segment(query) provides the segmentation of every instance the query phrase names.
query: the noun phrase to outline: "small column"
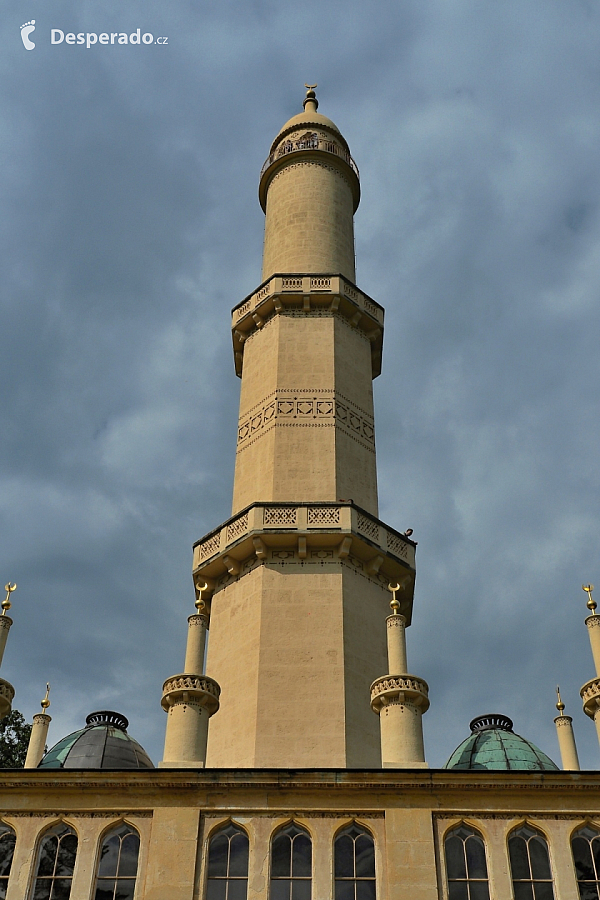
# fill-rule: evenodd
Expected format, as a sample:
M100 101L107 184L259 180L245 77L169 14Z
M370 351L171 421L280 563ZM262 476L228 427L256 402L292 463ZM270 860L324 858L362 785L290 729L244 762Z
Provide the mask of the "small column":
M33 716L33 722L24 768L37 768L44 754L46 745L48 730L51 718L46 712L50 704L49 697L50 684L47 684L46 695L41 702L42 712Z
M400 605L396 598L396 592L400 589L398 584L388 586L393 596L391 603L392 613L386 620L387 628L388 663L390 674L376 680L371 686L371 709L380 716L382 763L383 768L426 768L422 724L422 715L429 707L427 682L407 673L406 640L405 636L406 618L399 613Z
M216 681L204 675L205 638L208 625L208 617L202 595L206 585L200 590L196 604L197 614L189 617L184 673L173 676L164 682L161 705L168 715L163 759L158 767L183 768L200 768L205 766L209 718L219 709L220 688Z
M563 770L570 771L579 771L580 767L576 745L572 725L572 717L564 714L565 705L561 699L559 687L556 688L558 701L556 707L560 714L554 720L557 732Z
M600 743L600 617L594 613L597 607L592 595L594 588L592 584L582 585L582 589L588 594L587 606L591 614L585 619L596 670L596 677L583 685L580 692L583 702L583 709L586 715L593 719L595 723L599 741Z
M10 628L14 621L7 615L8 611L11 607L11 594L15 591L17 587L16 583L8 582L5 586L6 596L1 605L2 609L0 616L0 666L2 662ZM11 712L13 698L15 693L14 688L8 681L0 678L0 720Z

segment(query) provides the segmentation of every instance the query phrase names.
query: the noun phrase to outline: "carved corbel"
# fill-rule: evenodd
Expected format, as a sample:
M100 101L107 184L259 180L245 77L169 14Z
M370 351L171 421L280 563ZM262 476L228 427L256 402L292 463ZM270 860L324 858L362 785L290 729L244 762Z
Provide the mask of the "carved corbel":
M344 559L348 557L351 549L352 543L352 536L346 536L339 545L337 550L337 554L340 559Z
M377 555L368 562L366 566L366 570L368 574L373 575L377 575L382 564L385 558L381 555Z
M253 538L253 543L256 556L259 559L265 559L267 556L267 548L264 542L261 537L257 536Z
M234 559L231 556L227 555L223 557L223 561L230 575L238 575L241 569L239 561Z
M362 317L362 311L358 310L349 320L350 324L353 326L357 326L359 323Z
M334 312L338 310L340 302L340 295L332 297L332 298L330 306L330 310Z
M310 300L310 296L308 295L304 295L303 298L303 311L305 312L309 312L311 308Z
M277 296L277 297L274 298L273 302L276 312L281 312L283 308L283 304L281 298Z
M307 541L306 537L300 536L298 539L298 555L300 559L305 559L307 556Z
M264 320L263 319L257 312L253 312L252 317L258 329L262 328L264 324Z
M235 329L234 334L237 338L242 345L246 340L248 336L248 335L238 329Z

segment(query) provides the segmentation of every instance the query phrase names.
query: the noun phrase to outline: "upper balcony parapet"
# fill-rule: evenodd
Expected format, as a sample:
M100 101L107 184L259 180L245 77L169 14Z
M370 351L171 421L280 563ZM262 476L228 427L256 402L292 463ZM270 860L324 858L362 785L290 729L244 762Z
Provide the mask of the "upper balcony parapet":
M332 154L343 159L350 167L358 179L359 177L359 171L357 166L350 153L337 143L332 140L320 138L317 133L310 133L302 136L299 140L294 141L288 138L282 143L267 157L262 167L260 175L261 179L268 168L276 161L287 154L309 150L316 150Z

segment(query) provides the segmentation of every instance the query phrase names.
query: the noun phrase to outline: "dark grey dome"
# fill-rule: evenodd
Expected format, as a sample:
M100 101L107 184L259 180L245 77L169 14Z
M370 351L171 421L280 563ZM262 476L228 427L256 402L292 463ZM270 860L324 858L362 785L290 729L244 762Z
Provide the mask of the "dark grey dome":
M155 767L141 745L127 734L128 720L118 713L110 711L98 711L86 716L86 727L67 736L60 741L47 753L39 764L39 768L106 769L120 770L140 768L147 769Z

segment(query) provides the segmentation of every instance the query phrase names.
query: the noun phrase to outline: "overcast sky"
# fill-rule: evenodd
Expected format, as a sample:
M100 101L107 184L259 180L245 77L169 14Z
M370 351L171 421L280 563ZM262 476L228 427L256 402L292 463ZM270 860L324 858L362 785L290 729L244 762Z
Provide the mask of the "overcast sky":
M229 310L260 283L263 218L257 199L258 175L275 133L301 106L305 82L318 82L319 110L339 125L361 170L362 198L356 217L357 284L386 308L383 374L374 382L381 518L398 529L412 527L419 546L413 625L408 633L410 670L429 681L432 705L424 720L428 762L442 766L477 714L500 711L513 717L515 728L559 762L553 718L557 682L572 716L583 768L597 768L600 754L593 724L582 714L578 688L595 675L585 625L584 581L600 582L599 425L600 175L600 3L590 0L369 0L340 2L137 0L6 0L0 15L2 50L0 57L0 392L0 579L18 582L2 676L16 686L15 704L29 719L38 710L47 679L52 683L50 745L83 724L86 713L101 707L121 711L155 762L161 760L166 718L160 707L162 681L182 668L188 615L192 612L191 543L229 517L240 385L232 364ZM68 32L151 33L168 44L106 46L50 45L51 28ZM34 19L34 50L24 50L19 26Z

